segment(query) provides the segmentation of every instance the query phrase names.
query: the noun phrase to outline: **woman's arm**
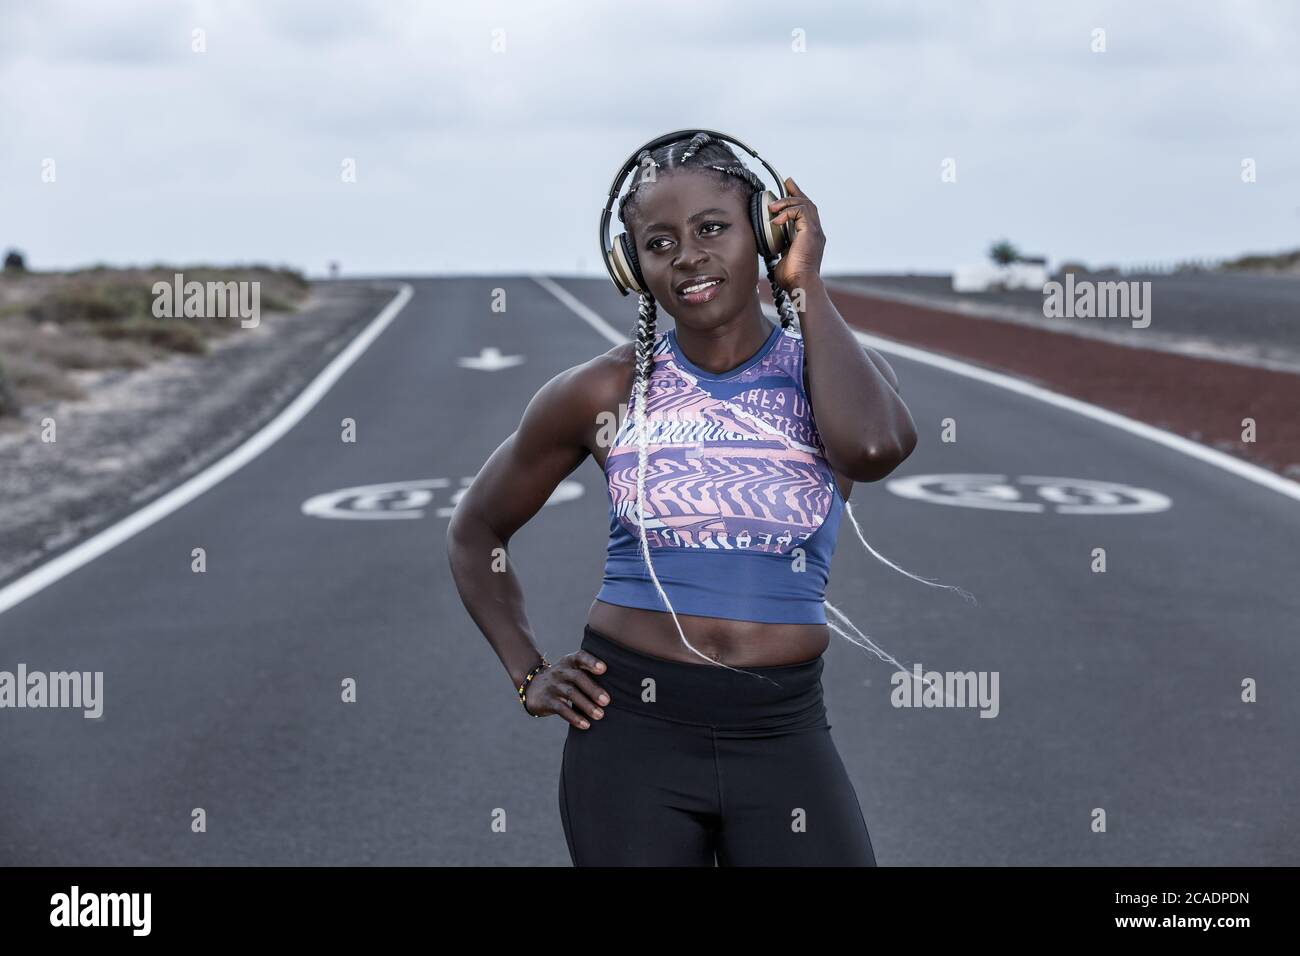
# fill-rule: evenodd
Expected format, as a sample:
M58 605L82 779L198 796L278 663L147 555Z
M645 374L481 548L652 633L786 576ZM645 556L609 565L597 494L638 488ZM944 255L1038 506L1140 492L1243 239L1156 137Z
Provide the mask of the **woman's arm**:
M769 203L773 225L793 224L794 240L776 266L773 278L794 298L804 341L806 387L828 461L835 470L854 481L874 482L888 475L911 454L918 440L913 419L898 393L896 376L882 357L870 350L864 351L831 300L819 273L826 239L816 205L791 178L786 179L787 197Z
M886 378L895 392L901 394L899 386L899 381L896 374L882 354L878 351L869 347L864 347L864 351L873 362L877 368Z
M547 382L527 405L517 429L491 454L459 501L448 526L447 542L450 567L463 603L505 667L515 687L541 659L526 613L520 583L507 553L511 536L537 513L563 479L575 470L589 453L586 443L594 430L593 379L599 369L592 362L564 371ZM569 695L577 703L581 695Z
M800 314L809 397L829 462L843 474L856 481L871 482L884 478L909 456L918 441L914 423L898 391L898 378L882 355L859 344L831 300L819 275L800 279L797 288L802 288L804 309Z

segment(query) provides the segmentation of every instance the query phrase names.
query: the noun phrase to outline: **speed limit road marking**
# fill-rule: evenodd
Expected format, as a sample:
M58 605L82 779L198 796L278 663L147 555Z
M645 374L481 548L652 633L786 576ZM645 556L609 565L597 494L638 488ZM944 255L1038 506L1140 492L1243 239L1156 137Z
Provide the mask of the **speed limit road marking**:
M964 507L1018 512L1090 515L1122 515L1161 512L1171 507L1171 499L1155 491L1116 482L1077 478L1036 476L1010 477L998 474L928 474L889 480L886 485L889 491L902 497L931 503Z

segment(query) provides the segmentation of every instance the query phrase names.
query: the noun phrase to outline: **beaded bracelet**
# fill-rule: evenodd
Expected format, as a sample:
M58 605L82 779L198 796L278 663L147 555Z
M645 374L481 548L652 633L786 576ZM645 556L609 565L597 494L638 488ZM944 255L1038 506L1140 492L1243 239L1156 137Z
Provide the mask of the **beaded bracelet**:
M517 688L519 699L522 706L526 713L533 717L540 717L545 715L535 714L528 710L526 703L526 695L527 687L535 676L544 668L550 666L544 654L541 657L541 662L532 669Z

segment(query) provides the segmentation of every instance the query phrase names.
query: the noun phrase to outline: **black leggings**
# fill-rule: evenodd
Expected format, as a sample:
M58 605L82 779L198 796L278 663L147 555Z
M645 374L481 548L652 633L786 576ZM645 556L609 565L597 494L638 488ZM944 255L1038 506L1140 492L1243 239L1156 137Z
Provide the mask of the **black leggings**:
M821 685L823 657L792 665L744 668L769 680L702 662L697 664L645 655L586 626L581 646L608 665L605 674L590 676L611 696L602 719L590 719L590 729L568 728L560 774L559 807L570 855L575 866L876 866L873 849L854 788L832 740Z

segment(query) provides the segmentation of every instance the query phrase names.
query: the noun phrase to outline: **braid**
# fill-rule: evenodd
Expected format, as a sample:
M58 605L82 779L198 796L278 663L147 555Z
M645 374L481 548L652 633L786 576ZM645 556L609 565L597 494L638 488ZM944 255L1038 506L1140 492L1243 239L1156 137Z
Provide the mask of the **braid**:
M683 153L680 162L681 164L685 164L704 144L712 141L712 137L707 133L703 132L699 132L693 136Z
M626 224L625 208L638 189L648 179L654 182L655 174L647 174L647 169L658 169L660 165L648 149L643 149L637 158L641 175L634 177L632 185L620 200L618 206L618 217L620 222Z
M653 371L653 360L656 332L657 305L651 296L643 293L640 297L640 313L635 336L635 367L631 401L638 447L637 486L635 511L637 519L642 554L655 587L671 614L683 641L691 650L710 664L746 673L771 681L767 677L727 665L708 657L692 645L686 637L675 612L655 573L645 529L645 512L643 508L645 497L645 475L647 470L648 444L645 407L650 377Z
M653 351L656 334L657 316L657 304L653 298L644 293L639 296L639 317L635 337L635 357L636 365L634 393L640 388L644 388L652 371L653 359Z
M779 286L775 277L775 259L766 259L765 263L774 301L780 317L780 324L783 329L794 329L797 325L797 315L791 304L789 297L785 290ZM801 325L797 328L801 333Z

